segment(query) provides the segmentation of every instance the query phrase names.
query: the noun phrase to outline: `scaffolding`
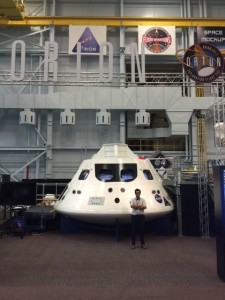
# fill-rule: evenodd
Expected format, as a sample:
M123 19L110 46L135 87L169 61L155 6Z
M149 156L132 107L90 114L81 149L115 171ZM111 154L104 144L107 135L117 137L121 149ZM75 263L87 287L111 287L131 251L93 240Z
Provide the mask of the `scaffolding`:
M214 109L214 125L215 137L216 157L216 165L224 165L225 163L225 155L224 151L225 143L225 122L224 117L225 111L224 113L225 97L215 98Z
M202 237L207 238L209 237L209 225L208 202L208 184L207 167L206 144L205 118L205 114L198 114L197 117L197 133L198 155L198 183L199 205L199 215L201 235Z

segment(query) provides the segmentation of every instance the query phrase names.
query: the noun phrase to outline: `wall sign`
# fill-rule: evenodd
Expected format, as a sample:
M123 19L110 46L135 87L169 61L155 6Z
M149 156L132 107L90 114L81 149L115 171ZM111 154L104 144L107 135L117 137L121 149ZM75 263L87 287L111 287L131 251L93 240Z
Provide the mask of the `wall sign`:
M141 54L141 44L143 44L145 48L145 54L150 55L175 55L176 49L175 27L173 26L159 27L155 27L139 26L138 29L139 50L139 54Z
M224 61L223 57L221 53L217 48L210 44L206 43L198 43L200 44L195 44L188 48L185 52L182 60L179 59L183 65L184 70L188 77L194 81L200 83L204 84L205 83L209 83L214 81L220 76L223 71Z
M78 42L79 44L80 42L81 46L80 52L83 54L90 55L99 55L100 51L100 44L106 42L106 26L75 26L71 25L70 27L69 25L69 51L68 49L69 54L77 54L78 50ZM106 53L105 48L104 50L104 56Z
M199 43L209 43L221 51L222 53L225 52L225 28L223 27L197 27L196 36L196 42Z

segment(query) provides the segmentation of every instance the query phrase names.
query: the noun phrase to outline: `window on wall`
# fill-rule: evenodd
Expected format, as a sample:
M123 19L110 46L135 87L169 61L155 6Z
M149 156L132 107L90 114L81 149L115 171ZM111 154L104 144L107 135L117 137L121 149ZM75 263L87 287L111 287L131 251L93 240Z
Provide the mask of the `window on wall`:
M132 151L155 151L159 150L162 151L184 151L185 149L185 137L183 136L175 136L173 137L164 138L146 139L129 139L128 138L127 143L129 147Z

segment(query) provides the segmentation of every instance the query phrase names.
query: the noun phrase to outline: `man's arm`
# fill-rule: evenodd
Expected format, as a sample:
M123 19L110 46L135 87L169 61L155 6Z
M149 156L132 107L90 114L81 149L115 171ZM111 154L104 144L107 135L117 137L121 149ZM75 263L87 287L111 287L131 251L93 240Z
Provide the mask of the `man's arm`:
M130 207L134 209L139 209L140 206L136 205L137 204L132 204L132 201Z
M140 205L134 204L131 200L131 204L130 207L134 209L136 209L143 210L147 208L146 203L144 200L142 205Z
M144 200L141 206L140 204L138 207L139 210L143 210L147 208L146 203Z

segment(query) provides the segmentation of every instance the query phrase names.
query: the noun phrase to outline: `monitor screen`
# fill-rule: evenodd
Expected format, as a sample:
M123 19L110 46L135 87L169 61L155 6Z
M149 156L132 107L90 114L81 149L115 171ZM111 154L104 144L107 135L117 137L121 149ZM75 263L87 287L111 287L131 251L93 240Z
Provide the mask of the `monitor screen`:
M13 182L12 182L4 182L0 184L0 205L29 205L35 205L36 203L36 183Z

